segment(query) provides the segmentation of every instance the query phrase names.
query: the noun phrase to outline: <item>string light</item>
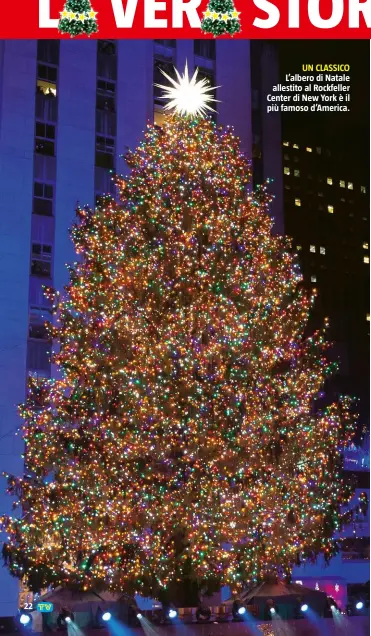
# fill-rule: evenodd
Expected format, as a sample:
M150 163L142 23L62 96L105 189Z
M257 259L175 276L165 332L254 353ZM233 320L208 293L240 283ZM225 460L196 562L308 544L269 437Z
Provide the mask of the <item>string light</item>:
M308 337L304 335L315 296L304 289L301 271L288 239L273 235L266 187L250 192L251 169L231 128L221 129L207 119L173 117L165 121L162 131L150 125L140 146L126 157L132 175L117 179L121 203L105 198L96 210L79 209L71 234L79 260L70 267L70 283L62 294L47 293L54 301L55 323L50 332L56 344L53 358L63 377L51 380L30 379L27 403L21 407L25 445L25 475L21 478L8 475L8 492L16 498L21 517L3 517L0 524L9 536L2 555L13 575L25 580L32 590L66 584L84 590L99 588L158 596L186 573L206 586L216 581L238 591L247 582L255 582L276 568L287 573L296 562L314 560L320 552L328 560L337 548L332 534L341 526L341 508L351 497L341 478L341 451L352 435L351 401L346 398L319 408L323 384L337 369L327 358L326 327Z

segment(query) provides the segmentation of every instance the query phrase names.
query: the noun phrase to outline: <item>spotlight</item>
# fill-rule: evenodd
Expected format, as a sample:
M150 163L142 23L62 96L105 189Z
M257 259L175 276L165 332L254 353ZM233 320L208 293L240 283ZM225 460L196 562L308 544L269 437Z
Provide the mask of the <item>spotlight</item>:
M356 609L358 610L362 610L364 606L364 603L361 601L360 601L356 603Z
M308 606L305 602L301 607L301 611L303 612L307 612L308 608Z
M66 609L62 609L62 610L58 616L57 621L57 625L59 629L62 629L67 627L74 619L74 615Z
M171 619L173 619L177 617L177 611L174 609L170 609L168 613L168 617Z
M139 618L139 620L143 618L142 614L141 613L137 613L136 616L138 620Z
M108 612L104 612L102 616L102 620L106 622L108 622L111 618L112 617L110 612L106 611Z
M25 626L29 625L32 619L30 615L25 613L22 613L20 616L19 620L22 625Z
M232 610L233 619L236 621L240 621L244 620L242 618L245 613L246 613L246 609L237 598L233 603Z
M271 607L270 610L271 615L274 615L276 612L275 608L273 607Z

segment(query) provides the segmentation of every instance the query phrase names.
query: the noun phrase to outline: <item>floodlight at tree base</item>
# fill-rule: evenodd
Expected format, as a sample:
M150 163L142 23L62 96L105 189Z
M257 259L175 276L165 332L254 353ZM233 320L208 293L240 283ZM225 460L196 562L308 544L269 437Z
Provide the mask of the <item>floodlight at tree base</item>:
M177 611L174 609L170 609L168 613L168 617L171 619L173 619L177 617Z
M112 617L110 612L104 612L102 616L102 620L106 622L110 621Z
M246 613L246 608L244 607L240 607L238 610L238 614L242 616L243 615Z
M308 608L308 606L305 602L301 607L301 611L303 612L307 612Z
M31 617L27 614L23 613L20 616L20 623L24 626L25 626L29 625L31 621Z
M357 610L362 610L364 606L364 603L362 601L358 601L360 602L357 602L356 607Z

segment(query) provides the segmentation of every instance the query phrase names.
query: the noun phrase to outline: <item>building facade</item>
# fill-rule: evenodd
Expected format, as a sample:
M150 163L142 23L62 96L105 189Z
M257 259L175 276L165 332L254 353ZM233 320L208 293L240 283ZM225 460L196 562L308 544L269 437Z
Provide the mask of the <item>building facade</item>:
M50 362L51 343L47 339L44 323L50 316L50 307L42 292L44 284L61 290L68 279L65 264L75 259L67 229L72 225L76 203L94 205L97 195L113 192L109 170L125 172L125 164L119 155L136 146L148 120L160 125L163 115L159 93L153 83L165 83L160 69L173 73L173 65L182 71L187 60L190 71L199 66L199 73L218 87L217 123L234 125L246 154L252 156L253 132L251 73L252 63L250 43L246 41L143 40L139 41L24 41L0 41L0 234L1 238L0 259L0 470L19 475L22 471L22 440L14 434L20 424L16 407L25 397L27 374L50 377L53 372ZM264 121L254 135L265 141L266 149L260 148L259 180L269 177L275 178L275 199L272 210L276 218L282 218L280 131L278 119L274 139L264 131ZM0 616L14 616L18 607L18 581L10 578L4 568L0 568ZM12 501L5 493L6 482L0 481L0 513L10 513ZM260 63L272 73L272 53ZM255 86L254 99L258 103L260 86Z
M369 177L366 163L342 141L324 144L314 141L314 130L310 135L302 130L301 135L285 133L282 144L284 188L285 233L292 237L293 247L298 253L306 286L317 290L317 296L312 327L319 327L327 316L330 322L329 337L333 344L331 355L339 362L339 371L326 386L326 394L335 398L345 394L356 398L355 410L359 413L359 423L354 445L346 451L344 459L344 476L356 489L350 505L360 508L338 536L340 552L327 566L323 560L294 569L293 578L326 591L344 607L355 586L369 581L370 545L369 510L361 503L369 500L370 457L369 442L369 338L370 325L369 294L370 277L369 220ZM349 162L349 154L354 158Z
M361 429L369 420L369 342L370 324L369 301L370 270L369 221L369 177L366 164L350 146L332 143L325 146L313 141L314 134L291 137L282 140L284 189L285 233L293 238L293 248L297 250L306 284L316 289L318 293L313 319L315 326L322 324L324 317L328 317L330 324L329 338L334 344L333 355L339 360L340 368L331 386L335 394L347 394L358 398L361 421ZM354 158L349 162L349 153Z

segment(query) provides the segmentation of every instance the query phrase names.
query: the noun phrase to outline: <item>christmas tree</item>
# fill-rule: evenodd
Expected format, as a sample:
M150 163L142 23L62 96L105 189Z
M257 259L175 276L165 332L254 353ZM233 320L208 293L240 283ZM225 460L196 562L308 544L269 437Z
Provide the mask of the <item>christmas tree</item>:
M97 13L92 8L90 0L67 0L65 4L62 12L60 12L60 18L58 28L61 33L69 34L72 37L82 34L87 34L88 36L98 31L97 21L96 17Z
M204 33L212 34L216 37L221 35L228 34L233 35L241 31L240 19L239 18L240 13L236 9L233 0L211 0L208 4L206 12L203 13L204 17L201 23L201 28Z
M2 553L11 574L26 579L32 589L59 585L85 590L104 588L165 598L186 580L188 587L209 589L218 584L229 584L234 591L275 571L285 573L300 560L312 560L322 553L328 560L337 548L332 536L341 524L341 507L350 496L341 479L341 453L352 432L353 421L348 399L321 406L321 388L336 367L326 357L325 329L305 335L314 294L306 292L296 257L288 239L273 235L266 189L250 192L250 166L231 127L223 130L201 114L211 107L210 87L185 73L166 90L175 113L167 118L162 129L149 125L141 145L126 157L131 176L117 178L121 203L107 198L95 209L78 209L72 237L79 260L69 267L70 281L61 295L53 293L56 322L50 329L56 345L54 360L62 372L61 379L30 381L27 402L21 407L25 445L25 472L22 478L7 475L9 491L21 516L3 518L0 523L9 536Z

